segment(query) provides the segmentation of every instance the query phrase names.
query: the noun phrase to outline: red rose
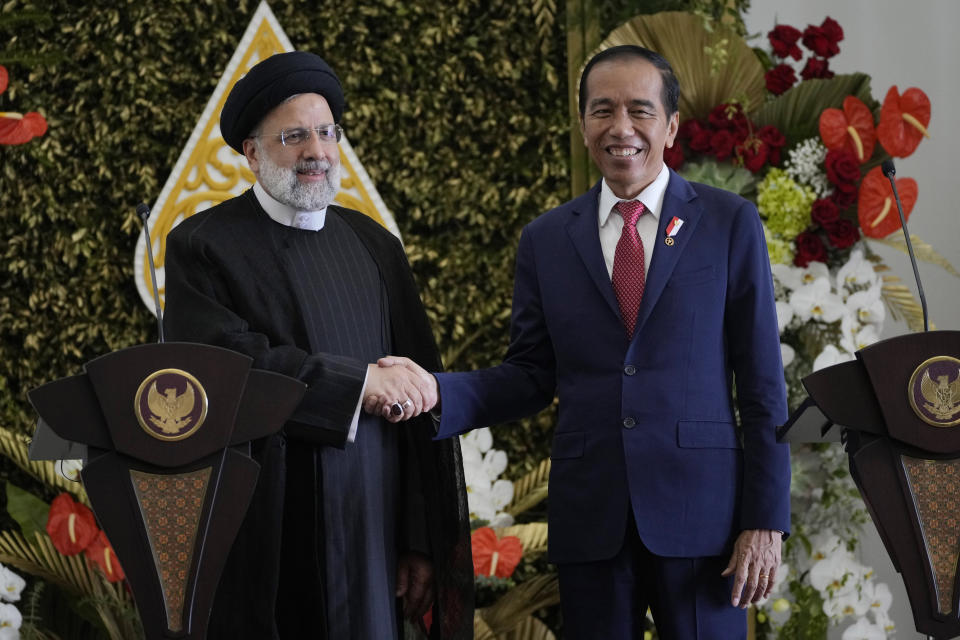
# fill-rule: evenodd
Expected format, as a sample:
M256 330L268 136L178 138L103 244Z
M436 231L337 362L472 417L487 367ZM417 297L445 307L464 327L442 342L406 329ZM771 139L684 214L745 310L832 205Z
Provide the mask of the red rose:
M843 149L838 150L831 150L827 152L824 162L828 179L832 184L837 185L842 183L849 184L857 182L860 178L860 167L857 158L850 152Z
M825 226L830 244L837 249L844 249L849 247L858 241L860 236L859 230L851 221L842 219Z
M821 239L817 234L810 232L801 232L795 239L796 252L795 250L794 264L799 267L804 268L814 261L822 262L826 261L827 253L826 249Z
M817 78L829 79L834 77L834 72L829 69L829 64L827 60L818 58L811 57L807 62L804 68L801 72L801 77L806 80Z
M803 33L803 44L816 55L826 58L831 57L839 53L838 41L844 36L840 25L828 18L822 25L818 27L809 24ZM830 24L826 21L830 20Z
M710 113L708 117L709 125L718 130L730 130L736 133L737 140L742 142L747 136L750 128L749 122L743 113L742 108L739 104L725 104L717 105Z
M773 30L768 33L768 38L773 49L775 55L780 58L792 57L799 62L802 56L800 48L796 44L802 35L800 31L792 26L784 25L777 25Z
M743 164L745 168L754 173L758 172L768 160L769 152L769 148L767 144L757 138L752 138L736 148L737 156Z
M765 75L766 86L768 90L775 95L781 95L793 86L796 82L797 78L794 70L790 65L784 64L779 64L768 71Z
M663 157L665 163L670 169L678 170L682 165L685 159L682 149L680 144L676 143L671 147L665 147Z
M813 222L823 227L832 224L838 220L839 210L836 204L831 199L819 199L813 203L811 213L811 218Z
M844 33L842 27L836 21L829 17L827 17L820 26L824 34L830 41L835 46L844 39ZM837 49L839 51L838 46Z
M687 140L693 138L697 133L705 128L702 122L696 119L688 119L679 124L677 135L677 138L681 140Z
M711 150L718 160L724 160L732 156L736 141L732 132L725 130L721 130L713 133L711 137Z
M696 123L698 126L690 128L691 134L688 143L689 148L694 151L701 153L707 153L711 152L711 139L713 132L699 121Z
M831 198L841 210L851 206L858 201L858 187L853 183L842 183L835 185L835 189Z

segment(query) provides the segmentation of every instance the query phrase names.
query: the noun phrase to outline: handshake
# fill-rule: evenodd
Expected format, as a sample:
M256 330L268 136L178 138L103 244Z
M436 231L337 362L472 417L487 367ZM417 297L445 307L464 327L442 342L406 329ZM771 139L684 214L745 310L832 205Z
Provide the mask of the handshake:
M385 356L369 366L363 401L363 409L368 413L380 416L393 423L407 420L432 409L437 405L439 398L437 384L435 377L407 357Z

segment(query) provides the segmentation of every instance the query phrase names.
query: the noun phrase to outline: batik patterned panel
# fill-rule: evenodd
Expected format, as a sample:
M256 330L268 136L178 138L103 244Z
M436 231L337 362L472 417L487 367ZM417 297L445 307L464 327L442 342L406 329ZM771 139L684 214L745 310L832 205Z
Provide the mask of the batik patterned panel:
M182 474L158 475L131 470L131 477L149 540L154 561L163 592L167 616L167 626L172 631L183 630L183 611L190 568L193 556L200 517L212 469L208 467L195 471Z
M954 589L960 553L960 478L960 459L950 460L930 460L901 456L909 486L920 521L928 558L934 578L939 613L947 614L953 611Z

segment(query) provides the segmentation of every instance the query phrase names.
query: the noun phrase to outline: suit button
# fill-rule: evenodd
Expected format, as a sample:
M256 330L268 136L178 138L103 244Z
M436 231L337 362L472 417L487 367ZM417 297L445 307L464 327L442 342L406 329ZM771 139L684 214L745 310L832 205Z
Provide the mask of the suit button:
M626 365L624 368L624 373L629 376L633 376L636 372L636 367L632 365Z
M632 429L636 425L636 421L632 417L628 417L623 419L622 423L624 427L628 429Z

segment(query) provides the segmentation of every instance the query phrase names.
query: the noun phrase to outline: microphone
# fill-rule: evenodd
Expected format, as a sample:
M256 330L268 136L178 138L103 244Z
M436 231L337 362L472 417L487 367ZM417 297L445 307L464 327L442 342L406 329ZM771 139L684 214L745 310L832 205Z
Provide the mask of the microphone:
M906 220L896 186L894 177L896 172L893 160L888 158L882 162L881 167L882 172L889 180L892 187L910 259L917 284L923 314L924 332L929 331L928 316L927 305L918 269Z
M152 251L152 243L149 234L147 223L150 213L150 209L146 204L141 202L137 205L136 210L142 221L152 285L155 303L155 309L158 326L158 342L163 344L164 340L162 313L159 296L154 261Z

